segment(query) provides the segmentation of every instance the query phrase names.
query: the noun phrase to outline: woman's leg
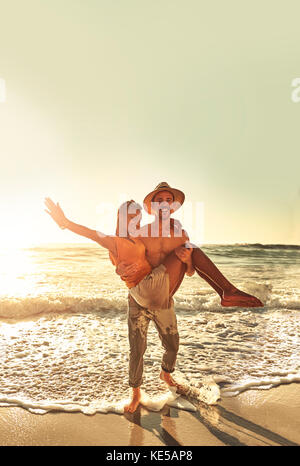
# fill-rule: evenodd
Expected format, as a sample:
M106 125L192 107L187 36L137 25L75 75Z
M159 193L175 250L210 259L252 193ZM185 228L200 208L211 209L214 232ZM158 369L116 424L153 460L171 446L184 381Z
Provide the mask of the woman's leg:
M259 307L263 307L263 303L257 298L238 289L231 283L225 277L215 265L201 249L194 245L193 244L192 261L194 267L199 276L207 281L217 292L221 298L221 304L224 306Z
M204 273L200 271L200 269L195 268L196 271L198 275L202 278L218 293L221 298L223 297L223 290Z
M248 307L263 307L263 303L257 298L238 289L226 278L209 258L201 249L194 245L193 246L192 259L193 265L198 275L206 281L220 296L222 306L227 307L235 306ZM186 264L179 259L173 250L165 259L163 262L169 275L170 289L170 298L174 295L179 287L184 277L186 269Z
M186 264L181 261L173 250L166 258L163 263L167 269L169 275L170 289L170 298L174 295L183 280L186 269ZM222 299L223 296L223 289L219 286L197 267L197 269L194 263L199 263L196 253L195 261L193 255L193 264L199 276L208 282L213 289L219 294ZM206 257L215 268L215 266L206 255ZM202 266L204 269L207 268L202 262ZM193 247L196 248L196 246Z
M224 291L230 292L236 289L233 284L231 284L215 265L209 258L201 249L194 245L193 246L192 259L193 265L197 273L213 287L222 298Z
M200 266L207 272L215 271L214 275L220 274L223 278L222 285L227 289L235 289L233 285L229 283L212 262L200 249L193 245L193 254L192 258L194 267L200 277L207 281L210 285L219 294L222 299L223 295L223 289L216 283L205 273L201 271ZM179 287L184 277L186 269L186 264L181 261L177 256L174 250L164 259L163 263L167 269L169 275L170 289L170 296L173 296ZM199 252L203 254L204 257L199 256Z

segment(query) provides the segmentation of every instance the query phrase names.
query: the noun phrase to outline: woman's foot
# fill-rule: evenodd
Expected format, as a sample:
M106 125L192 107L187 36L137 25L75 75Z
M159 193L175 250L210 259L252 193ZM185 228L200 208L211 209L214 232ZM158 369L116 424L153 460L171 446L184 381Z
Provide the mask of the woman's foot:
M259 299L236 288L234 288L229 291L229 290L223 292L223 296L221 299L221 305L225 307L232 307L236 306L245 307L264 307L263 303Z
M130 403L124 407L124 412L128 412L131 413L135 412L140 403L141 397L140 389L138 386L137 388L133 388L132 394L132 398Z

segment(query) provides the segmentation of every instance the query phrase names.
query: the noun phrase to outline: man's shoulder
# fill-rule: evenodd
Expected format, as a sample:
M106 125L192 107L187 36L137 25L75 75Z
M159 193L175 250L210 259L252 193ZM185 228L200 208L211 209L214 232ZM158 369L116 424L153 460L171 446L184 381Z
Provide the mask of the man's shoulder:
M151 223L147 224L146 224L140 227L140 232L148 231L149 227L151 227Z
M187 232L185 231L187 230L182 230L182 236L187 240L189 240L189 236Z
M170 230L171 236L180 237L186 240L190 239L187 233L186 230L183 229L180 221L176 219L171 219L170 228ZM156 226L155 222L151 222L153 223L149 223L142 226L139 231L139 235L141 239L146 238L156 237L157 235L155 234L157 229ZM170 237L167 238L170 239Z
M171 226L175 237L179 237L184 239L188 241L189 237L186 231L186 230L183 229L181 222L177 219L172 219L172 221Z

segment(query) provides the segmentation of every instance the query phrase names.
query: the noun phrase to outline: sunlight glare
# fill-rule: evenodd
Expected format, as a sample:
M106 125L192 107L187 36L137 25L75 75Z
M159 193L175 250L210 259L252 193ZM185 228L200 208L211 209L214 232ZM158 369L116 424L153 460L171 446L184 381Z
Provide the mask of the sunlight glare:
M20 248L2 248L0 251L0 282L1 280L0 296L26 296L34 291L36 280L34 273L36 269L36 266L33 262L28 252Z

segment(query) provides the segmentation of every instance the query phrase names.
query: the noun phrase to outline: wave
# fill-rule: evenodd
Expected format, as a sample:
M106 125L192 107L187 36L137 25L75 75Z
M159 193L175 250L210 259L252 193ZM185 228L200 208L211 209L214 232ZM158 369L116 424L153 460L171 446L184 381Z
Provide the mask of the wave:
M77 250L79 249L88 251L91 249L96 249L100 251L104 250L98 244L92 243L50 243L38 245L36 246L26 247L23 249L35 251L47 251L52 249L65 250ZM247 247L275 248L283 248L300 249L300 245L293 244L273 243L268 243L264 244L262 243L204 243L201 247L226 247L230 246Z
M238 244L226 245L220 245L223 246L228 246L246 248L267 249L274 249L295 250L300 251L300 245L280 244L271 244L251 243L236 243Z
M199 247L209 256L214 256L220 260L228 262L230 265L234 259L250 262L253 266L253 260L257 261L257 265L262 263L265 259L269 262L276 261L280 261L281 264L299 262L300 258L300 245L272 244L250 243L243 243L245 244L217 245L204 245Z
M300 373L290 373L292 374L287 374L283 376L279 375L274 377L267 377L259 379L246 381L242 382L238 384L234 384L229 387L221 389L221 395L223 398L228 397L233 397L247 390L254 389L254 390L259 389L261 390L264 389L266 390L283 384L298 383L300 382Z
M231 384L227 387L220 388L218 384L222 383L222 377L212 376L210 383L203 383L200 389L183 381L178 393L175 388L171 387L165 394L150 397L144 390L141 390L141 404L151 411L158 412L166 405L187 411L196 412L199 403L209 405L216 405L220 399L235 397L241 393L248 390L265 390L282 385L300 382L300 373L285 373L287 374L245 381L235 384ZM86 415L93 415L97 413L110 413L123 414L125 405L129 403L129 398L123 399L117 402L102 400L90 402L86 400L81 402L76 402L64 399L58 400L42 400L36 401L16 396L12 397L0 395L0 407L21 407L34 414L42 415L52 411L69 412L80 412ZM180 396L184 394L187 398Z
M8 319L20 319L40 314L49 313L57 313L101 311L109 310L124 311L127 309L127 303L126 299L117 297L107 298L103 297L99 298L89 298L66 296L58 296L54 298L42 296L34 296L36 297L14 298L4 298L0 299L0 317Z
M14 397L0 396L0 406L4 407L9 406L18 406L26 409L34 414L44 414L51 411L74 412L80 412L87 415L93 415L97 413L106 413L111 412L119 414L123 414L125 405L129 403L130 399L128 398L115 402L99 401L95 402L75 402L71 400L36 401ZM141 404L151 411L157 412L162 410L165 405L169 405L178 409L195 412L197 409L191 402L180 395L188 395L193 399L209 405L215 405L220 398L220 391L218 385L212 381L208 383L204 383L200 389L184 384L182 393L177 391L175 387L169 387L167 392L160 395L150 397L144 390L141 390Z
M10 297L0 299L0 318L9 319L21 319L40 314L49 313L70 313L93 312L104 312L113 311L126 313L127 309L127 298L123 295L111 293L109 296L95 297L91 298L65 295L59 295L50 297L43 295L31 297L14 298ZM272 285L256 284L251 286L249 284L247 291L256 296L266 305L262 310L281 309L300 310L300 303L296 296L292 295L289 296L285 295L272 293ZM191 295L179 294L174 298L176 311L193 311L197 312L201 311L224 312L225 308L221 306L219 296L213 293ZM226 310L232 310L235 308L226 308Z

